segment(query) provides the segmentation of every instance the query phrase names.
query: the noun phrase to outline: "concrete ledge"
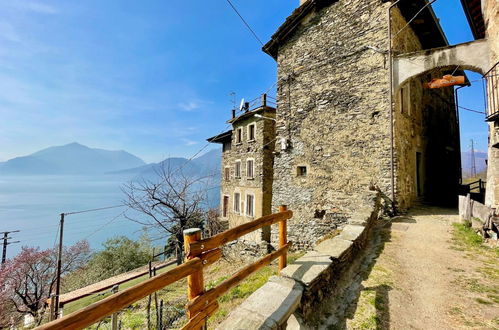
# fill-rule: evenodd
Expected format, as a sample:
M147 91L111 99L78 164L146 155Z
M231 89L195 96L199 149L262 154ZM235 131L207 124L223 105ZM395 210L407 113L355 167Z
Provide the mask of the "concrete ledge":
M352 225L348 225L344 227L342 231L338 237L345 240L354 241L358 238L363 234L365 228L364 226Z
M338 236L331 239L323 242L316 246L314 250L321 254L326 255L332 258L337 259L343 259L351 247L352 247L353 243L352 241L346 240Z
M287 320L299 305L303 291L303 286L293 280L285 278L272 276L266 284L256 291L246 300L235 311L231 313L227 319L219 325L217 329L277 329L285 325Z
M280 274L281 276L291 278L307 286L317 279L321 273L328 269L332 262L331 258L329 255L315 251L310 251L303 256L298 259L292 264L289 265L282 270Z

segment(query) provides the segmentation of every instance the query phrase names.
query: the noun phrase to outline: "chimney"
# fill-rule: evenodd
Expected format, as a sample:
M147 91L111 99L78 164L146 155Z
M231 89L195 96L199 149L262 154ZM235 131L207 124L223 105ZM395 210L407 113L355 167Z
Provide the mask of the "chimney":
M234 119L236 116L236 110L234 109L232 109L232 118Z

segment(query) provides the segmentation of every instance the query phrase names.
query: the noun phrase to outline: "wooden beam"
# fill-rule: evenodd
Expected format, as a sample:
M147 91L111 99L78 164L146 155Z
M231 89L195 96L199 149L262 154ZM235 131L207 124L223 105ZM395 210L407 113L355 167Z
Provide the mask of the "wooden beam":
M215 300L203 310L194 316L182 329L183 330L195 330L202 329L203 327L206 323L206 319L214 313L219 307L218 301Z
M186 245L186 255L189 257L194 257L200 255L202 252L216 248L229 242L237 239L260 228L274 224L291 218L293 214L292 210L278 213L265 216L253 221L228 230L206 239Z
M210 304L229 290L243 281L247 277L261 268L269 264L282 255L286 254L292 243L288 242L285 246L259 260L256 262L242 269L230 278L226 280L216 287L209 290L208 291L192 300L186 305L189 315L195 315L199 313Z
M129 306L133 303L189 275L202 270L202 262L200 258L195 258L169 271L154 277L118 293L117 293L57 320L47 323L35 329L41 330L72 329L82 329L97 322L114 313Z

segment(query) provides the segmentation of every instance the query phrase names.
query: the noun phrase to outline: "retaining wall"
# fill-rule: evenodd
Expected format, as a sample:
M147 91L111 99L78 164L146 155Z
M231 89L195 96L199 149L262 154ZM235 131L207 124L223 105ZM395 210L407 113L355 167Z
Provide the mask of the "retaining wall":
M381 211L381 195L377 192L367 192L365 200L369 202L366 207L359 206L358 211L354 212L349 219L347 224L339 235L331 239L326 240L317 245L303 256L282 270L280 276L274 276L263 286L255 292L245 301L229 314L228 318L218 326L218 329L283 329L287 328L288 319L293 316L294 323L306 324L313 327L314 323L321 317L321 304L326 298L335 297L341 297L343 291L348 285L351 280L351 272L359 266L359 256L371 236L371 230Z

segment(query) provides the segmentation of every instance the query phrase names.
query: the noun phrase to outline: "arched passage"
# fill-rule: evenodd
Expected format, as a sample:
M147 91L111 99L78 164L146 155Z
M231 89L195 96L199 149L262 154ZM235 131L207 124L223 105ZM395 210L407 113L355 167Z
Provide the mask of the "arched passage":
M461 169L461 154L459 120L455 102L455 91L453 87L448 87L437 89L427 89L422 85L435 78L439 78L454 71L473 68L480 73L473 65L450 65L436 66L412 76L405 78L402 84L398 84L395 90L394 125L394 139L396 170L396 182L397 200L402 208L410 206L419 201L440 205L452 205L456 202L460 187Z
M475 41L447 47L438 48L407 54L396 56L393 61L394 70L393 85L395 90L410 79L424 73L438 68L453 67L455 68L459 66L460 69L474 71L483 74L488 71L490 67L489 58L489 42L485 39Z

